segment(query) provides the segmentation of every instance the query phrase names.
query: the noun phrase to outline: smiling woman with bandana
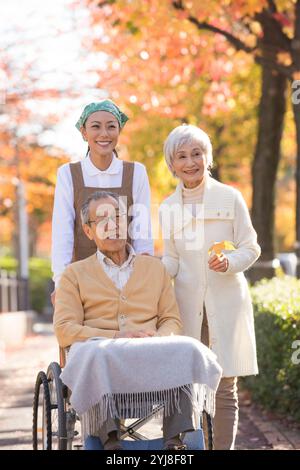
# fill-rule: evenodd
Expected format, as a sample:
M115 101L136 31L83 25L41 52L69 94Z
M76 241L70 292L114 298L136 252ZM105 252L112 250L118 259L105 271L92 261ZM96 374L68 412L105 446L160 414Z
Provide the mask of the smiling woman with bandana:
M83 231L80 216L81 207L87 198L95 191L102 189L127 197L127 208L134 207L129 219L131 242L134 249L137 253L144 253L153 254L153 243L151 235L150 206L150 190L148 178L145 167L141 163L121 161L115 150L121 130L129 118L109 99L86 105L75 127L80 131L84 139L88 144L88 150L87 157L78 162L65 164L58 169L52 221L52 264L53 278L56 289L62 273L67 265L74 261L86 258L96 252L96 245L87 238Z

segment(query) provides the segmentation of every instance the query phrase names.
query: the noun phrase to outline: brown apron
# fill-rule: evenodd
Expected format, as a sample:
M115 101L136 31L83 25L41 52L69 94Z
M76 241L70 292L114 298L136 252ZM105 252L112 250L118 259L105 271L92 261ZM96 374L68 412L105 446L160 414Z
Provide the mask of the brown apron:
M88 187L84 187L84 180L82 171L81 162L70 163L70 168L72 177L74 192L74 207L75 211L74 232L74 244L72 262L84 259L94 254L97 250L96 244L86 236L82 228L81 216L80 213L82 206L88 197L93 193L97 191L106 191L114 193L118 195L127 197L127 210L132 206L133 202L132 189L133 183L134 163L132 162L123 161L123 171L121 187L108 188ZM127 216L127 227L129 227L132 217ZM131 243L129 236L128 237L128 242Z

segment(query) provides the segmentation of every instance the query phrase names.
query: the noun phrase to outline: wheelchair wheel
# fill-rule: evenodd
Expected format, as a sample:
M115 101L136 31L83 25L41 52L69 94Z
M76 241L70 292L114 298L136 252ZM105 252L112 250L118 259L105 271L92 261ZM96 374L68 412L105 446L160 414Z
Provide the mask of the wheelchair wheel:
M58 363L54 362L49 365L47 372L47 378L49 386L49 391L51 407L51 450L67 450L67 438L66 415L64 395L64 386L60 378L61 369Z
M213 435L213 428L212 419L210 415L206 412L204 411L203 413L205 418L205 422L204 427L206 431L207 443L207 450L214 450Z
M51 450L51 406L49 389L48 380L46 374L41 370L38 375L36 380L33 404L33 450Z

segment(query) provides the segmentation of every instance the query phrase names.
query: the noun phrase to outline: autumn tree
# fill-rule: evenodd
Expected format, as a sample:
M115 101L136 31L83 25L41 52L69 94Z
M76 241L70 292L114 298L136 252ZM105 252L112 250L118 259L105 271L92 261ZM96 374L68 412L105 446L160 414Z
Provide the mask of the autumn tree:
M67 156L63 154L62 150L54 147L41 146L37 142L37 138L29 135L21 137L0 129L0 157L0 213L1 227L0 242L6 246L13 242L13 251L18 259L18 242L17 185L20 179L25 184L29 227L29 256L36 256L36 248L40 230L44 222L51 219L52 207L57 168L68 160Z
M25 183L30 228L29 235L31 254L35 254L36 243L39 229L45 218L50 218L54 189L56 170L61 163L67 160L62 151L55 148L50 149L40 143L40 136L47 130L52 128L58 120L56 115L49 113L45 114L39 111L44 108L47 102L67 95L67 91L42 85L41 78L37 72L36 57L29 54L29 58L21 60L22 44L17 34L13 43L4 38L0 55L2 86L0 100L0 194L1 242L9 243L13 242L14 253L18 258L18 224L16 186L19 180ZM9 39L12 33L6 35Z
M186 101L195 98L186 87L192 75L201 76L206 73L211 74L210 88L206 91L215 95L225 90L225 105L231 99L226 80L230 70L240 66L247 67L247 61L252 60L260 67L261 96L259 105L257 139L252 168L253 185L252 216L262 250L262 261L259 276L273 276L274 241L275 183L281 152L280 146L283 132L288 86L299 76L300 0L245 1L241 0L218 2L214 0L206 2L183 0L161 2L154 0L143 2L123 0L94 1L84 0L90 11L96 34L92 45L108 54L107 67L102 66L100 85L111 92L111 96L117 98L126 96L128 103L137 103L144 111L155 110L163 116L186 119ZM299 129L299 105L294 105L294 113L297 132L298 149L297 154L300 162ZM253 84L248 82L249 99L253 99L251 92ZM297 239L299 240L300 221L297 215ZM299 206L299 188L297 198Z

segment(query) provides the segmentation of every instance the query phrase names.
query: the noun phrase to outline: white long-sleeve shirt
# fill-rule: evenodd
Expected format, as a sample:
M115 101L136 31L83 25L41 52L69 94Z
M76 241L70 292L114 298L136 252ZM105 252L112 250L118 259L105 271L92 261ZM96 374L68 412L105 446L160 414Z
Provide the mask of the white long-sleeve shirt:
M105 255L98 249L97 252L97 258L104 271L113 282L117 288L121 291L125 286L129 280L132 273L136 254L132 246L128 243L127 245L128 257L125 261L121 266L116 264L109 258Z
M52 224L52 265L53 279L57 288L61 275L65 268L72 260L74 241L74 226L75 216L73 183L69 163L63 165L58 169L53 211ZM150 205L151 203L149 182L145 166L138 162L134 162L133 186L132 190L133 200L133 219L131 225L132 230L130 234L133 247L136 253L141 253L145 252L153 255L154 251L151 230ZM110 166L104 171L99 170L92 162L88 155L81 163L85 187L106 188L121 187L123 170L123 162L114 155Z

